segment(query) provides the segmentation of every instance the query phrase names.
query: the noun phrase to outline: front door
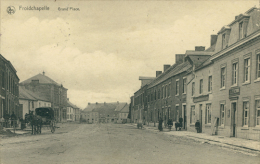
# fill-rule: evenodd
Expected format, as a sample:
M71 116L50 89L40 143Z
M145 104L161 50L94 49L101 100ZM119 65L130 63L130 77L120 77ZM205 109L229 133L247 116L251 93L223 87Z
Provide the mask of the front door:
M231 106L232 108L232 114L231 118L232 124L232 136L235 137L236 135L236 120L235 122L236 114L236 102L233 102Z

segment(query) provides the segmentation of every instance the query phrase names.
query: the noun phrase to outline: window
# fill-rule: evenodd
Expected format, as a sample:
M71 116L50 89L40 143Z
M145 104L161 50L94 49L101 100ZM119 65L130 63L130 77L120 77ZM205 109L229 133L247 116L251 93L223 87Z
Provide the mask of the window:
M5 75L3 71L2 74L2 88L5 88Z
M249 82L250 80L250 58L246 58L248 59L244 59L244 82Z
M191 106L191 110L190 123L193 124L196 122L195 113L195 106Z
M166 84L165 89L165 99L167 97L168 87Z
M195 92L195 82L192 82L192 96L194 96Z
M179 95L179 80L176 80L176 95Z
M243 37L243 22L239 23L239 39L242 39Z
M154 100L156 100L156 95L157 97L156 89L154 95Z
M212 90L212 76L209 76L208 81L208 92L211 92Z
M226 44L226 39L225 34L222 34L222 49L223 49L226 47L225 42Z
M158 99L160 99L160 88L158 91Z
M232 68L232 85L237 85L237 78L238 72L237 74L238 68L238 63L233 63Z
M220 104L220 110L221 114L220 125L224 125L225 119L225 105L224 104Z
M249 114L249 102L243 102L243 126L248 126Z
M201 95L203 92L203 79L200 79L200 91L199 91Z
M260 100L257 100L256 103L256 125L259 126L260 124Z
M186 93L186 86L187 88L186 83L186 78L183 78L183 93Z
M164 89L165 90L164 94L164 98L168 97L167 96L167 86L165 86Z
M162 98L164 98L164 91L165 93L164 89L164 85L162 88Z
M168 86L168 97L170 97L171 85L170 83Z
M225 86L225 67L221 68L221 88L224 88Z
M206 115L205 124L210 124L211 122L211 104L206 104L206 114L205 112Z
M257 57L257 72L256 70L257 74L257 78L260 78L260 54L258 54Z

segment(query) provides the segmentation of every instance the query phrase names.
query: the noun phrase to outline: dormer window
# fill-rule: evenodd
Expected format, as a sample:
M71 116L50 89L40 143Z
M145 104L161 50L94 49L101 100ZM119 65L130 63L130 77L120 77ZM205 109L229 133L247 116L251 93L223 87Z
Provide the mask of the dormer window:
M242 39L243 37L243 22L239 23L239 39Z

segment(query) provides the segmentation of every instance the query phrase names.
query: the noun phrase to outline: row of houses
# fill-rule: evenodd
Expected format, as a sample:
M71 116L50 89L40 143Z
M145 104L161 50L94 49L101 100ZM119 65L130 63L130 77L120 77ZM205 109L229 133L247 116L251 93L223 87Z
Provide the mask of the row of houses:
M189 131L195 131L195 123L198 119L203 133L225 136L242 138L260 140L260 8L253 7L244 13L236 16L234 20L221 28L217 35L211 35L210 40L210 47L206 49L204 46L196 46L194 50L188 50L183 54L175 54L175 64L171 65L164 65L164 71L156 71L156 77L140 77L141 83L141 88L132 95L130 105L131 121L136 121L140 119L145 122L150 122L157 123L159 119L163 119L165 125L170 118L177 123L181 117L183 121L182 128Z
M13 66L10 61L9 61L0 54L0 103L0 118L2 123L9 118L13 112L19 119L25 119L25 114L35 110L36 108L41 107L52 107L54 110L54 114L56 121L60 122L67 121L80 121L80 109L75 105L71 103L67 97L67 93L68 89L59 84L47 76L46 76L44 71L42 74L38 74L24 81L19 83L20 79L17 75L17 72Z
M97 103L88 103L87 107L81 112L81 120L88 123L122 123L127 122L128 115L129 111L129 104L122 102L109 103L103 102L105 103L101 103L95 102Z

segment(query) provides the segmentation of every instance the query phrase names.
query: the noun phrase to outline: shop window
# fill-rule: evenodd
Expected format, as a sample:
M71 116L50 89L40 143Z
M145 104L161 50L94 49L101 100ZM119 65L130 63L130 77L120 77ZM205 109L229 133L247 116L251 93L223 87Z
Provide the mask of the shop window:
M211 122L211 104L206 104L206 114L205 112L206 117L205 122L206 124L210 124Z
M259 126L260 126L260 100L257 100L256 103L256 125Z
M220 125L223 125L224 127L225 117L225 105L224 104L220 104L220 112L221 114Z
M195 106L191 106L191 111L190 118L190 122L191 124L195 124L196 120L195 113Z
M249 118L249 102L243 102L243 126L248 126Z

